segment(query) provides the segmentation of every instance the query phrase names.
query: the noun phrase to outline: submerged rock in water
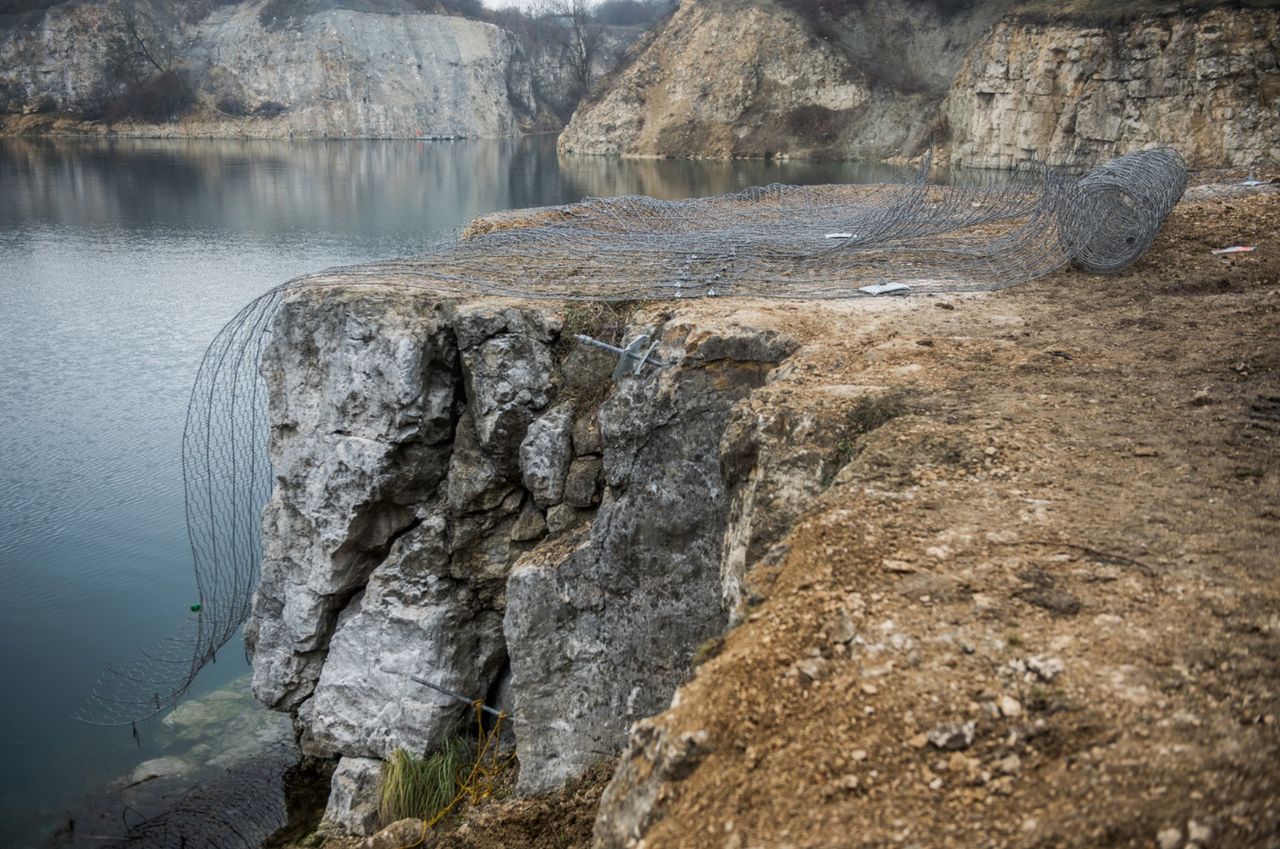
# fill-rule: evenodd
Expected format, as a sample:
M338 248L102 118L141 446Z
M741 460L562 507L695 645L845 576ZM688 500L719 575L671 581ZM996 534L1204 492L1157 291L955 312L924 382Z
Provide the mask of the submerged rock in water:
M179 777L191 772L194 768L193 764L181 758L172 756L166 756L146 761L138 765L129 776L129 787L158 779L167 779Z
M212 692L183 702L159 723L138 729L148 749L159 748L165 754L145 760L119 779L91 794L73 815L79 833L93 835L103 846L168 847L182 844L218 846L233 827L253 846L285 824L285 772L299 760L290 718L266 709L252 696L248 674ZM122 805L132 813L122 820ZM117 838L121 843L101 843Z

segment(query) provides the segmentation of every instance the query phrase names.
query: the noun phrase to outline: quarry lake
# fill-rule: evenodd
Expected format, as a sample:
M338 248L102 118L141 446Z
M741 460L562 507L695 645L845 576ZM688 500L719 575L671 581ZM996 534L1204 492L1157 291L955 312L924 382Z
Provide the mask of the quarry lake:
M7 766L0 781L0 846L96 845L82 811L97 806L101 822L133 823L139 816L103 789L149 759L171 755L197 763L230 744L191 727L211 711L182 714L184 722L148 722L135 740L130 727L93 727L71 719L104 668L177 631L196 596L185 525L179 452L187 398L202 351L224 321L255 296L292 276L334 265L413 254L432 242L454 238L471 218L494 210L571 202L589 195L645 194L666 198L720 193L772 182L813 183L863 181L882 176L884 169L854 164L658 161L557 157L553 138L452 143L0 140L0 578L0 659ZM259 735L270 718L244 696L245 662L237 640L200 676L192 697L217 691L222 704L266 717L233 725L239 735Z

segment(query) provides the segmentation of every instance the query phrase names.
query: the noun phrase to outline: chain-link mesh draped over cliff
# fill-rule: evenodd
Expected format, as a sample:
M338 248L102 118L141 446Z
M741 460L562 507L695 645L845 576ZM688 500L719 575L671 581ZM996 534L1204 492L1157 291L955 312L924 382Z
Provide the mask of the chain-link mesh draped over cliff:
M205 354L191 397L183 446L188 521L200 602L189 633L104 675L81 716L88 722L126 724L170 708L247 617L260 561L258 518L272 483L264 449L267 434L266 401L258 367L274 315L288 290L307 287L372 285L421 291L428 298L502 294L527 299L614 301L728 296L801 299L865 297L862 287L896 282L910 294L994 290L1040 277L1073 262L1087 271L1115 272L1137 259L1149 246L1186 186L1186 163L1171 149L1155 149L1122 156L1080 178L1062 169L1036 167L991 179L947 185L929 184L927 166L898 183L806 187L775 185L717 197L668 202L645 197L591 198L579 204L531 211L517 225L437 247L422 256L324 272L290 281L249 304L221 330Z

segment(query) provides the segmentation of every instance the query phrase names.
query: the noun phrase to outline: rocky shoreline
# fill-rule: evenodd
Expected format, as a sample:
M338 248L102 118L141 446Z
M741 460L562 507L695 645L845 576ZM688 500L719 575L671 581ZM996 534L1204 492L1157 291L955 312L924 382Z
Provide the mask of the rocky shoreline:
M248 674L222 687L184 702L159 722L136 729L156 753L108 785L91 792L78 809L67 811L63 822L50 830L47 846L103 846L105 841L119 841L119 846L150 845L148 834L182 835L194 846L198 835L215 835L219 824L216 811L238 805L244 810L230 825L263 841L286 823L286 771L301 760L290 718L267 710L253 697ZM128 727L114 730L127 740Z

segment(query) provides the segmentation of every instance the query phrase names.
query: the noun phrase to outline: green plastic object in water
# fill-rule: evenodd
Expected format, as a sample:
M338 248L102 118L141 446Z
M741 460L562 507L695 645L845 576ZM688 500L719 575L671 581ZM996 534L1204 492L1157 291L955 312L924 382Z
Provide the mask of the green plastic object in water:
M200 612L202 609L202 605L199 603L194 603L190 605L190 612Z

